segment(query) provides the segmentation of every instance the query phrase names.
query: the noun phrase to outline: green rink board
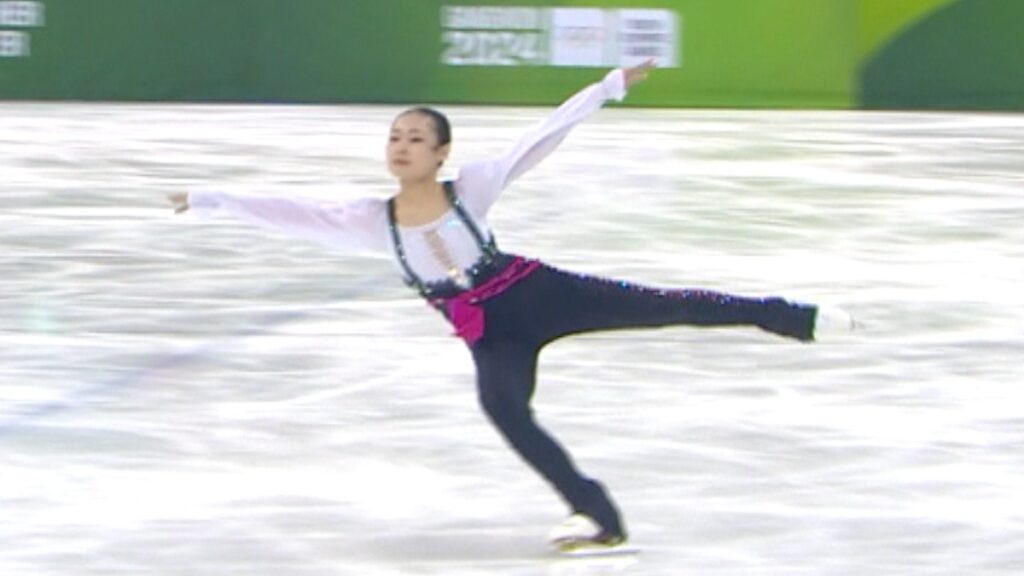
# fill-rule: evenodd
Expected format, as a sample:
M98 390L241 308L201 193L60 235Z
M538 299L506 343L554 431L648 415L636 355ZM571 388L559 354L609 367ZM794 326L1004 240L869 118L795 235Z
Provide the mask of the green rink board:
M341 1L335 0L89 0L45 0L46 26L31 29L31 56L0 59L0 97L32 99L348 102L552 103L601 74L594 67L508 66L442 66L441 6L496 6L635 7L639 3L603 0L553 3L524 2L520 0L449 2L418 0ZM641 7L671 10L678 17L680 67L658 71L657 80L637 89L630 104L666 106L849 106L853 89L848 71L853 64L852 33L845 24L854 15L853 2L821 2L817 0L720 0L652 0Z
M611 66L493 65L445 65L448 24L442 17L443 7L532 7L590 9L646 8L673 15L676 28L675 66L655 71L652 81L635 88L626 104L640 106L723 107L1024 107L1022 74L1024 3L1017 0L713 0L447 0L41 0L26 3L0 0L0 99L50 99L171 101L555 104ZM25 5L38 6L40 22L17 12Z

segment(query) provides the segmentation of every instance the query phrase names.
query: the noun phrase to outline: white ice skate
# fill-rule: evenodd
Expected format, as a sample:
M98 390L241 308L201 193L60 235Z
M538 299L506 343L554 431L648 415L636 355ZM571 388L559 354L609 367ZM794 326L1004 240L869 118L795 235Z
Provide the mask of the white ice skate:
M813 336L815 341L830 341L841 339L862 328L861 324L849 313L842 309L834 306L825 305L818 307L815 318L814 332Z
M558 551L564 554L575 555L586 555L616 553L620 552L629 553L633 551L625 546L626 539L622 536L607 534L593 519L586 515L577 513L572 515L551 530L549 540L552 546Z

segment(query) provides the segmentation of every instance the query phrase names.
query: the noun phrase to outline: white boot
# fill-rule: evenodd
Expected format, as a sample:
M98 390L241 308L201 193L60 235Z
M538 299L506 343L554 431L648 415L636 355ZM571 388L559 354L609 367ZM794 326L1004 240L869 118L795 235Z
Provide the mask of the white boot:
M857 322L851 314L840 308L834 306L824 305L817 308L813 335L815 341L830 341L839 339L861 328L861 324Z
M577 513L570 516L552 529L549 534L549 541L556 546L559 542L579 540L589 540L597 537L601 530L600 526L591 518L586 515Z
M604 548L610 548L622 544L625 540L620 536L606 534L598 524L587 515L577 513L570 516L558 525L553 528L549 534L549 541L557 549L563 552L572 552L585 549Z

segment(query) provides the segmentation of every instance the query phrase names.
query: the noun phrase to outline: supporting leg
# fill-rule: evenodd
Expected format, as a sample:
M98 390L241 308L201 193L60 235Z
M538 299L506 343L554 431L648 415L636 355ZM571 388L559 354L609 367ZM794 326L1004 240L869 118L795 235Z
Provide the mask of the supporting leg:
M485 412L514 450L550 483L563 497L574 511L586 514L596 520L607 533L625 536L618 512L601 485L583 476L576 468L567 452L536 421L529 405L535 384L537 357L537 348L509 341L496 341L486 338L473 347L473 355L477 366L479 399Z

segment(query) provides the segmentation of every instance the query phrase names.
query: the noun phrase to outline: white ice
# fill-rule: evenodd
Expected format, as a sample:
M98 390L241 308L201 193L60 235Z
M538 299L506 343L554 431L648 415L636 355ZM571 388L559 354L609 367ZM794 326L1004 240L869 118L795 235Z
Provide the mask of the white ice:
M607 483L622 508L639 555L629 562L582 562L557 558L546 549L545 535L567 512L554 494L507 449L477 408L469 356L442 321L398 282L392 263L339 254L225 221L202 223L173 214L163 195L196 186L344 199L393 190L382 163L385 131L396 107L5 104L0 113L0 575L202 574L545 574L1017 574L1024 570L1024 391L1024 117L1018 115L827 112L604 110L575 131L555 155L505 192L492 221L501 247L569 268L665 286L694 286L839 304L855 314L866 330L846 341L801 346L749 330L670 329L590 336L558 343L543 354L536 408L541 421L569 447L583 470ZM546 110L454 107L455 164L499 150Z

